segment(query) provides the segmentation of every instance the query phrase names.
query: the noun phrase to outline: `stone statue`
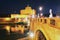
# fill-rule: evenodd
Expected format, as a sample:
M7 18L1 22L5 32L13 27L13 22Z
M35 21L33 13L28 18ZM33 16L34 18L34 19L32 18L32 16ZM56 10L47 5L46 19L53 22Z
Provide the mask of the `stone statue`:
M50 12L49 18L52 18L53 17L52 10L51 8L49 11L49 14Z

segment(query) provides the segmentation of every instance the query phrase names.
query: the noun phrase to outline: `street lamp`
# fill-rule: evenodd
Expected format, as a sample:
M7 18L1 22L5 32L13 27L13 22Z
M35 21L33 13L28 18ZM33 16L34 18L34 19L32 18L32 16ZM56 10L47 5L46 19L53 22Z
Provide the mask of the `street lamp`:
M27 33L31 39L32 38L34 37L34 33L30 31Z
M42 11L43 7L41 7L43 6L39 7L39 10Z
M39 8L41 18L43 16L43 12L42 14L43 7L41 5Z

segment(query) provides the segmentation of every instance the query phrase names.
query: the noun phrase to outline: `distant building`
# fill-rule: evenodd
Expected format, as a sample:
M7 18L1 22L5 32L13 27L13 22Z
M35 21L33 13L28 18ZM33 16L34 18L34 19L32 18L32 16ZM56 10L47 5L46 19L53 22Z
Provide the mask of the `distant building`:
M25 15L15 14L11 14L11 18L25 18L29 15Z
M23 15L29 15L36 14L36 11L29 6L25 7L25 9L20 10L20 14Z
M29 15L35 15L36 13L36 11L29 6L28 6L26 7L25 8L25 9L20 10L20 14L11 14L11 18L25 18Z

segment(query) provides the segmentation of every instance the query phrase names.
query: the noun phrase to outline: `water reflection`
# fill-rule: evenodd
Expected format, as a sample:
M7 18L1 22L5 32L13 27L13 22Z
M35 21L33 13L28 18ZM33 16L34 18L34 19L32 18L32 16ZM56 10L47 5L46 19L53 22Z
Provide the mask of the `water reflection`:
M0 40L18 40L16 39L24 37L23 33L24 35L24 30L28 30L28 28L23 28L26 26L24 25L0 25Z

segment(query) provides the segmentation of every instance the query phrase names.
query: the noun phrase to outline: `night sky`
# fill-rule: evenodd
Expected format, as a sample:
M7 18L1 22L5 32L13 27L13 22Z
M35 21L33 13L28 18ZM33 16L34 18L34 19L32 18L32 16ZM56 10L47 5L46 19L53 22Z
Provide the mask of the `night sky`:
M52 9L54 14L60 13L60 0L0 0L0 15L3 14L8 14L15 13L19 14L19 10L23 9L28 5L32 7L34 10L35 8L38 14L39 12L39 6L42 6L43 8L42 12L45 13L43 14L49 13L49 9L51 8Z

